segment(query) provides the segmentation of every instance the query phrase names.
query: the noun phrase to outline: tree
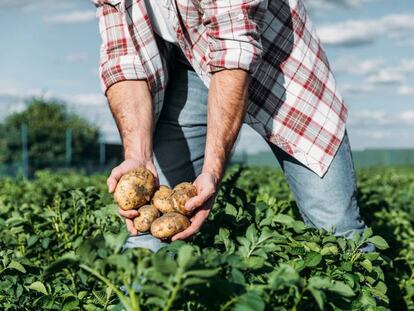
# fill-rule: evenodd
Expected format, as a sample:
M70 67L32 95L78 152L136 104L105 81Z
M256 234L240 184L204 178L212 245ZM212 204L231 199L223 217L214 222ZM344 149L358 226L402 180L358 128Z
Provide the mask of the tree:
M74 114L67 112L65 105L56 100L46 100L42 98L32 98L27 104L27 108L23 111L8 116L0 127L0 148L2 151L0 155L0 162L6 163L21 161L21 128L22 124L26 124L28 129L28 152L30 164L34 169L49 167L53 165L61 165L65 163L66 145L66 131L68 128L72 129L72 159L73 163L79 164L89 160L96 160L98 156L99 132L98 128L90 124L85 120Z

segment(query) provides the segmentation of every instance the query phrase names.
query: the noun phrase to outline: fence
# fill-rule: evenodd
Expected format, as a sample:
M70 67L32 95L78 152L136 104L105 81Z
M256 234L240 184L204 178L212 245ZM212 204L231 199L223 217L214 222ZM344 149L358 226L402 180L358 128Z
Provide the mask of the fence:
M65 132L65 141L63 142L65 147L64 161L56 161L44 162L43 160L42 166L52 170L66 170L70 169L81 170L88 174L94 172L107 171L122 160L122 146L118 144L105 143L102 135L100 135L98 143L97 158L85 158L78 161L74 161L73 156L73 131L71 128L67 128ZM28 128L26 124L22 124L20 128L20 140L19 144L21 147L21 156L19 161L8 163L0 163L0 176L8 176L30 178L38 167L34 160L30 158L29 152L30 144L28 132Z

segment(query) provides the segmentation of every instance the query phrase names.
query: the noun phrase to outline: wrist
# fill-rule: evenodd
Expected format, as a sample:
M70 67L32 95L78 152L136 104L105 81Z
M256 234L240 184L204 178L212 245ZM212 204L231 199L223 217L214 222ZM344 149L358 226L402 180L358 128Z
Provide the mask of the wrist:
M216 187L218 186L220 182L222 177L222 173L218 169L214 169L210 167L203 166L202 172L200 173L205 174L207 174L211 176Z
M125 148L124 151L124 159L127 160L133 160L142 162L146 163L147 162L151 162L153 161L152 150L148 149L147 150L143 150L138 148L133 149Z

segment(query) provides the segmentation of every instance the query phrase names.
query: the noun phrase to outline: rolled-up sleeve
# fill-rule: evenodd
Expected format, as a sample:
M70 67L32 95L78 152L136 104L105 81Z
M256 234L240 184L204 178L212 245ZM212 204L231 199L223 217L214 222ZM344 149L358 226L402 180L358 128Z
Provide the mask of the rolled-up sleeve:
M211 73L225 69L243 69L253 74L262 52L262 46L260 38L260 27L263 23L266 10L267 0L202 0L201 3L203 11L203 23L206 28L209 46L208 63L208 69Z
M122 1L120 0L111 0L107 1L97 0L91 0L97 8L96 15L99 21L99 27L102 40L100 51L100 82L102 90L105 94L110 86L118 82L126 80L141 80L147 78L143 68L141 60L137 52L129 32Z

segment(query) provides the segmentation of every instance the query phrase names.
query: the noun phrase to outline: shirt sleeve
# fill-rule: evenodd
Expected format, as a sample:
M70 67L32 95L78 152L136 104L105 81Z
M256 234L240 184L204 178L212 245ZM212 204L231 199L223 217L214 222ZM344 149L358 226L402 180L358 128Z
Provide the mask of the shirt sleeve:
M97 17L99 21L99 28L102 41L100 49L100 68L99 70L101 87L105 94L110 86L118 82L126 80L141 80L147 78L140 58L134 45L134 42L130 36L130 34L125 16L126 14L123 9L123 1L119 0L110 0L106 1L100 0L91 0L97 8Z
M207 34L209 45L208 66L211 73L225 69L244 69L250 73L254 72L262 53L262 46L260 38L260 27L263 23L267 4L267 0L202 0L201 4L203 11L203 23L207 30Z

